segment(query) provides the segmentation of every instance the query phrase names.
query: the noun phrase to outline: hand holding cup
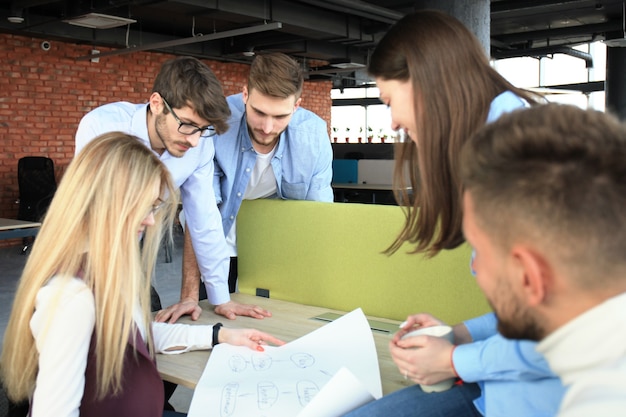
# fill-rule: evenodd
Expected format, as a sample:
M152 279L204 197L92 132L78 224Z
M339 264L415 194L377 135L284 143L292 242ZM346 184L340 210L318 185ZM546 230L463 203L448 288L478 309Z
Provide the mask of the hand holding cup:
M445 325L433 325L435 326L424 327L411 331L401 337L402 340L417 336L431 336L443 338L453 344L454 342L454 335L452 327ZM455 381L455 378L450 378L435 384L429 385L420 384L421 389L425 392L440 392L451 388Z

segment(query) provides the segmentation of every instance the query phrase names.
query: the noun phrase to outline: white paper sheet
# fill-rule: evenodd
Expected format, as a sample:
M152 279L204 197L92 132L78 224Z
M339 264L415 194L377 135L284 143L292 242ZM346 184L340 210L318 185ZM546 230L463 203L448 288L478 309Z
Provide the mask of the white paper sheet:
M215 347L194 393L188 417L283 417L287 416L310 417L329 417L340 416L359 405L382 396L382 388L376 350L370 327L361 309L358 309L298 339L280 347L265 346L265 352L258 352L248 348L221 344Z

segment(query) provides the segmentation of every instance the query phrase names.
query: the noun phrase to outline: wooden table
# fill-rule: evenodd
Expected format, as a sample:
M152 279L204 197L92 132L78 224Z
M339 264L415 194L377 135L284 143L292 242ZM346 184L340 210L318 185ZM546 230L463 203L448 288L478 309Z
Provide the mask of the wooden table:
M232 299L240 303L260 305L271 312L273 317L260 320L247 317L238 317L234 322L214 313L206 300L199 303L204 310L198 321L193 322L187 317L178 321L182 323L211 324L221 322L227 327L254 328L267 332L287 342L294 340L324 325L327 322L312 318L328 312L344 314L345 312L318 307L309 306L277 300L237 293L230 295ZM210 355L210 351L195 351L177 355L157 355L158 369L163 379L193 389L196 385L200 378ZM384 395L413 384L409 381L405 381L398 371L389 354L388 343L393 333L388 333L380 331L373 331L374 338L377 351ZM368 317L374 325L390 325L389 329L397 329L399 322L382 318Z
M41 223L37 222L26 221L11 219L4 218L0 218L0 239L7 239L34 236L38 233Z

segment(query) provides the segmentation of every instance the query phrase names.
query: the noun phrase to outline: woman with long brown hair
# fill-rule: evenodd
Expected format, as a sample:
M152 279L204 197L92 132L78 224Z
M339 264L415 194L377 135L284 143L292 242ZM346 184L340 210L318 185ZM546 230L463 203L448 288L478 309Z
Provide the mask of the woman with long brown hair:
M407 243L413 246L412 252L434 256L442 250L452 249L463 243L461 189L459 178L459 159L461 147L472 134L504 113L539 103L540 98L511 84L492 68L479 41L462 23L441 11L422 10L405 16L392 27L380 42L371 57L368 71L375 77L381 100L391 108L392 129L404 131L406 140L397 146L394 182L398 203L405 208L406 221L403 229L386 252L393 253ZM492 313L454 326L455 345L435 337L421 336L402 339L404 335L415 328L435 325L443 322L427 314L410 315L390 343L390 352L402 375L416 383L429 385L458 376L463 382L446 391L426 394L416 385L388 395L351 413L351 417L378 416L521 416L550 416L555 415L564 389L536 350L533 342L507 340L497 333L497 318Z

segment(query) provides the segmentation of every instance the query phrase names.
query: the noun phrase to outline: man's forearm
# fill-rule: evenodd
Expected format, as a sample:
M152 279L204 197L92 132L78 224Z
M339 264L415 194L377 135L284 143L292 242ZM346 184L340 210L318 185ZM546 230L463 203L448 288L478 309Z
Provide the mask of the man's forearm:
M183 251L182 268L181 300L188 299L199 300L199 288L201 280L201 276L189 232L187 227L185 226Z

